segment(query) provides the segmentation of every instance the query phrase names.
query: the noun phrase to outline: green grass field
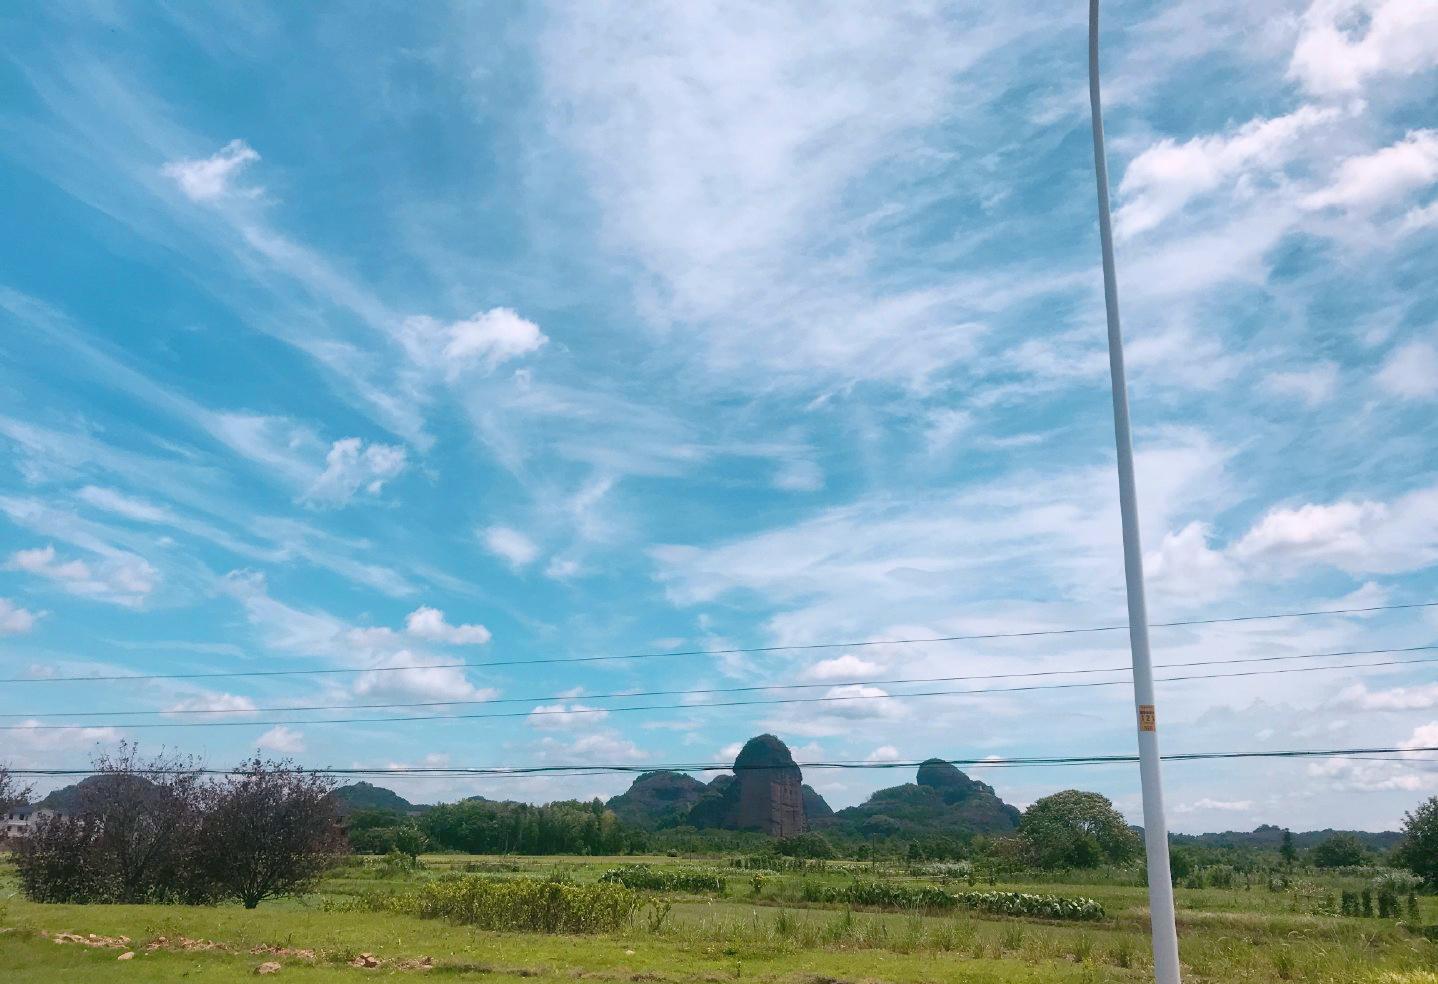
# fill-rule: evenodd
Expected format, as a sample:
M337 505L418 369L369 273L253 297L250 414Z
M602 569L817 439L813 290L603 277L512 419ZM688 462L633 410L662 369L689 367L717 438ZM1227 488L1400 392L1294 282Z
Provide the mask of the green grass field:
M453 977L478 980L757 981L814 984L845 982L1117 982L1150 980L1144 890L1136 884L1002 883L1000 889L1096 898L1106 907L1104 919L1080 924L961 913L923 914L803 904L803 881L844 884L858 871L866 878L933 884L898 867L836 866L820 873L765 874L756 894L752 872L728 869L724 860L648 859L669 868L695 866L727 875L727 891L714 897L659 892L673 907L656 927L647 916L614 933L579 936L487 931L387 912L346 911L369 894L404 892L468 868L484 878L559 877L582 884L630 858L479 858L434 856L417 872L402 872L373 859L352 859L310 896L268 903L251 912L235 907L37 905L21 899L8 869L0 868L0 978L9 984L71 984L75 982L229 982L251 979L263 963L276 963L283 981L355 980L368 975ZM1187 981L1236 982L1304 981L1438 984L1438 945L1397 921L1313 915L1309 902L1343 886L1310 880L1297 891L1270 892L1267 888L1178 890L1182 955ZM55 941L63 933L106 937L95 944ZM1436 921L1438 900L1423 898L1423 923Z

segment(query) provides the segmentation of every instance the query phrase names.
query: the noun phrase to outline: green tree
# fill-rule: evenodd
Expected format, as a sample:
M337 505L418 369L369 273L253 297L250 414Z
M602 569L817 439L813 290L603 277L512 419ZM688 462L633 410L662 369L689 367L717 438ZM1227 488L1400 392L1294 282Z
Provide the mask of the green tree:
M1193 874L1198 865L1193 851L1183 847L1171 847L1170 852L1170 866L1171 878L1175 883Z
M1297 853L1291 830L1285 829L1284 828L1279 853L1283 861L1288 864L1293 864L1297 858Z
M1366 853L1361 843L1355 835L1350 833L1339 833L1331 836L1313 848L1311 858L1314 865L1320 868L1334 868L1364 864L1367 859Z
M1425 801L1412 811L1405 814L1403 829L1404 838L1396 853L1396 858L1401 865L1426 881L1430 886L1438 885L1438 795Z
M1133 859L1140 851L1139 839L1112 805L1109 799L1097 793L1074 790L1068 790L1039 799L1025 811L1020 821L1019 834L1030 862L1042 868L1090 868L1105 863L1122 863Z

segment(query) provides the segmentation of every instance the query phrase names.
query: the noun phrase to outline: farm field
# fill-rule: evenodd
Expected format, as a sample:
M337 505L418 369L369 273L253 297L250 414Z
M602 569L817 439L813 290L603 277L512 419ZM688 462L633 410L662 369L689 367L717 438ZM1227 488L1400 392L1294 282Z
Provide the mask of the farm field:
M1144 890L1110 873L1035 883L1001 881L993 886L944 877L942 866L832 862L800 872L741 870L726 858L489 858L427 855L413 871L380 858L352 858L306 897L267 903L255 910L171 905L41 905L22 900L8 867L0 869L0 971L14 984L250 980L264 963L282 980L321 981L413 975L493 981L768 981L798 984L845 982L1100 982L1150 979ZM1438 945L1396 920L1318 915L1312 911L1349 886L1338 876L1314 874L1273 892L1266 884L1228 889L1177 889L1185 980L1221 982L1309 981L1414 984L1438 983ZM390 909L389 904L429 887L535 879L596 888L607 871L638 863L686 887L637 890L644 903L615 927L587 933L494 931ZM939 911L808 901L856 881L899 889L929 886L955 893L990 890L1093 899L1104 907L1101 918L1071 921L960 910ZM1420 898L1422 924L1438 921L1438 899Z

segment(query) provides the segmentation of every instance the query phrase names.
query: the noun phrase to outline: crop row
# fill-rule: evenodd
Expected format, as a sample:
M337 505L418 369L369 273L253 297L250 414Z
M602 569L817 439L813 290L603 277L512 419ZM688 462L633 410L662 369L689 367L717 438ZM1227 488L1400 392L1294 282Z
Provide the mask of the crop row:
M601 883L621 885L630 889L659 890L702 893L723 894L726 887L726 878L716 873L699 869L674 869L641 864L632 864L609 869L598 879Z
M998 891L972 891L954 894L933 886L915 886L857 881L847 885L835 886L805 883L802 890L803 899L810 902L839 903L887 908L928 910L962 908L996 914L1067 920L1091 920L1103 918L1103 906L1094 899Z
M414 893L365 895L357 904L359 908L399 912L424 918L439 918L488 930L514 930L548 933L582 933L613 932L625 926L650 901L638 892L619 884L574 884L525 878L493 879L475 874L433 881Z

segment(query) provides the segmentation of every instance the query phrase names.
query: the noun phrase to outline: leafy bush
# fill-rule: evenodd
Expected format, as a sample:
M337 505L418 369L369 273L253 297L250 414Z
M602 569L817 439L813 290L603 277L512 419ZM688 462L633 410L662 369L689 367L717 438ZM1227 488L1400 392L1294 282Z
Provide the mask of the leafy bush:
M501 880L469 875L430 883L415 893L365 895L358 905L376 911L393 911L426 918L440 918L489 930L513 930L546 933L592 933L616 931L626 926L647 901L641 894L618 884L577 885L523 878Z
M79 818L52 816L38 821L15 855L22 892L32 901L46 903L89 903L110 901L114 896L113 888L98 867L90 862L89 851L94 835L88 822Z
M622 885L631 889L639 889L724 894L727 882L723 876L713 872L697 869L668 869L642 864L632 864L607 870L599 879L601 883Z

